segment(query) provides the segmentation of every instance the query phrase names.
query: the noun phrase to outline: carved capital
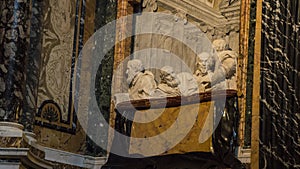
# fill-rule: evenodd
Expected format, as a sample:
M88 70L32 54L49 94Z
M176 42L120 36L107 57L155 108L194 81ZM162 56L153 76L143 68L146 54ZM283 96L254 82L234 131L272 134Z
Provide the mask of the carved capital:
M226 19L224 16L223 17L219 11L217 11L203 3L197 0L158 0L159 5L160 5L169 9L177 11L188 11L188 13L186 13L188 18L192 18L197 22L204 22L209 24L215 27L221 27L227 23Z
M184 24L187 24L188 23L187 12L185 11L180 10L176 10L175 17L175 21L177 22L180 18L183 19Z
M142 6L144 9L145 7L145 11L148 12L153 12L157 11L158 7L157 0L144 0Z

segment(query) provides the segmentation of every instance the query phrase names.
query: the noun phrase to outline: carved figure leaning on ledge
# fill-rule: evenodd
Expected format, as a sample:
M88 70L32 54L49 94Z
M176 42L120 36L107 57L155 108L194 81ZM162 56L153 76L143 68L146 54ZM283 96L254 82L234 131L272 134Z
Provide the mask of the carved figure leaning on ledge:
M127 77L127 82L129 85L128 94L129 92L129 98L135 100L148 98L153 91L154 91L156 87L156 83L154 79L154 75L149 71L145 71L145 69L141 61L137 59L134 59L129 61L128 60L126 73Z
M195 76L200 87L200 92L202 91L203 93L203 87L205 92L206 91L210 89L211 89L211 87L218 89L236 89L236 79L235 75L236 71L236 63L237 53L231 50L226 46L228 46L225 40L221 39L216 39L218 40L213 41L213 46L217 53L218 58L219 62L217 62L217 58L213 57L216 55L210 55L207 53L201 53L197 58L197 69L194 75L196 75ZM205 66L209 66L207 68L207 76L205 70Z
M175 72L171 66L164 66L160 71L160 75L161 81L157 88L152 95L154 97L169 97L180 96L181 94L179 87L180 82Z
M210 87L209 83L213 74L215 63L215 58L208 53L207 52L203 52L198 55L196 59L196 69L194 75L195 78L199 86L199 92L204 92L210 88Z
M224 79L225 76L226 81L227 89L234 89L238 88L236 86L236 60L238 56L237 52L230 50L230 47L229 49L228 45L224 39L216 39L218 40L214 40L212 44L216 51L220 62L221 63L219 68L214 72L214 75L212 79L212 85L217 83ZM224 77L219 77L222 76Z

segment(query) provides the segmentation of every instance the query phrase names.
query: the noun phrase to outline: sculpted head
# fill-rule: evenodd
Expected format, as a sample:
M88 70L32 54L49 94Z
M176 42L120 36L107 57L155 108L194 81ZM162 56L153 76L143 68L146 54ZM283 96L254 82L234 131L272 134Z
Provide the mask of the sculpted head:
M196 61L196 69L200 71L199 72L203 75L207 74L209 69L211 69L213 65L213 61L212 57L209 53L205 52L201 53L197 56Z
M129 61L128 60L126 72L127 78L127 83L130 84L134 78L139 72L143 72L145 69L141 61L142 60L134 59Z
M219 52L223 51L227 49L227 44L225 40L223 39L217 39L215 40L214 40L212 44L214 48L217 52Z
M161 68L160 73L161 83L164 83L171 87L176 87L178 86L180 82L174 70L171 66L165 66Z

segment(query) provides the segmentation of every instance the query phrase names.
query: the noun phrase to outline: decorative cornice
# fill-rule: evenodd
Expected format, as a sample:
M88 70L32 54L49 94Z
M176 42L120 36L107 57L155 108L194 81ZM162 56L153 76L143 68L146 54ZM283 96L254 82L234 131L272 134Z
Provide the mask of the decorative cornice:
M201 21L206 23L214 27L223 27L226 25L227 21L225 17L221 15L221 13L217 11L203 3L196 0L158 0L158 4L167 8L171 8L175 11L187 11L187 16L197 21Z
M227 25L238 24L240 23L240 10L241 4L240 0L236 0L238 1L235 1L231 4L224 5L224 4L220 6L220 11L223 16L225 16L225 17L228 21Z
M220 9L234 6L240 5L241 1L242 0L224 0L220 3L219 7Z

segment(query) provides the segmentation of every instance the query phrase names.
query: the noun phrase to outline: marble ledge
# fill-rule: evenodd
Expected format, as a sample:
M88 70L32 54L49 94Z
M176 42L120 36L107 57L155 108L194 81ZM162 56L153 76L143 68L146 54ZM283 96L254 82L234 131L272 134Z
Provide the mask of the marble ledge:
M1 148L0 146L0 160L1 158L0 167L2 169L2 168L9 169L20 169L21 163L18 159L24 158L28 155L29 148ZM16 159L18 160L10 160L12 159Z
M251 149L245 149L241 147L238 147L238 159L244 164L250 164L251 162Z
M16 158L19 157L23 157L27 156L29 149L30 148L4 148L0 147L0 155L1 159L3 157L12 157Z
M9 169L20 169L21 163L19 162L2 162L1 161L0 168Z
M17 123L9 122L0 122L0 137L22 137L23 133L23 125Z
M23 131L23 126L17 123L4 122L0 122L0 137L7 138L19 138L24 141L23 146L27 144L27 147L0 147L0 159L7 159L7 164L5 161L0 163L0 168L6 168L8 169L19 168L20 164L26 163L30 166L34 166L51 169L58 165L66 165L75 167L97 169L104 165L107 161L107 157L95 157L84 155L77 154L64 151L56 149L45 147L37 143L36 138L35 140L36 135L34 133L30 132ZM9 160L14 159L18 161L21 160L20 162L12 164ZM42 156L38 155L42 152ZM36 151L40 152L37 155Z
M81 155L64 151L59 150L51 148L45 147L44 146L45 156L45 160L52 161L52 162L61 163L84 168L89 168L94 169L101 168L107 161L107 157L96 157Z
M60 150L46 147L43 146L38 144L35 139L35 134L30 132L28 133L24 133L25 137L24 136L24 141L39 151L43 152L45 156L40 159L42 157L36 158L41 160L45 163L45 162L49 162L51 164L57 164L59 163L63 165L78 167L83 168L89 168L93 169L93 168L97 169L104 165L107 161L107 157L95 157L83 155L72 153L65 151ZM46 160L47 161L44 161L42 160Z

